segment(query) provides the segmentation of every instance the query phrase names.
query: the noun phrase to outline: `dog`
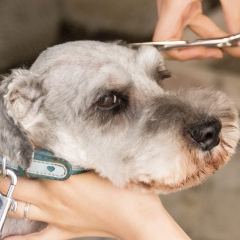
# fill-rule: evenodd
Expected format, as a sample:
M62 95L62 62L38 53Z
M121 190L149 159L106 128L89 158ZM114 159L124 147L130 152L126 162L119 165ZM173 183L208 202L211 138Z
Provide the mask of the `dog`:
M54 46L41 53L30 69L16 69L9 75L4 77L0 87L0 109L1 113L0 132L1 136L0 149L0 155L12 160L17 164L25 168L30 165L34 149L43 149L53 152L56 156L66 159L73 165L80 165L84 168L96 171L101 177L109 179L115 186L134 188L159 194L165 194L178 191L199 184L226 163L234 152L239 139L239 124L238 113L232 101L222 92L204 88L183 89L173 92L163 90L163 80L170 76L164 65L163 57L156 48L149 46L143 46L136 50L116 43L106 43L94 41L77 41ZM40 229L39 225L20 220L8 219L5 225L3 235L24 234ZM18 227L10 228L11 224L18 224Z

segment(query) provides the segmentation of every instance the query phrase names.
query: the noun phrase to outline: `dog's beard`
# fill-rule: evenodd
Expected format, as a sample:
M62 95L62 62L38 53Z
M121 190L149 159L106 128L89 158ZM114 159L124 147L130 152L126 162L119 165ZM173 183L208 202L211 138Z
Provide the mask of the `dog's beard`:
M158 120L158 124L147 130L153 135L142 143L143 148L137 150L139 158L136 162L136 166L132 169L139 169L136 178L131 179L129 186L132 186L157 193L168 193L178 191L199 184L227 162L235 151L239 138L239 125L238 114L232 102L222 93L205 89L194 89L186 91L181 91L176 94L178 102L184 101L184 111L181 107L181 103L175 104L175 108L179 105L179 113L174 109L172 117L168 108L169 119L163 119L163 126L159 122L165 115L153 118ZM221 124L221 130L218 135L219 137L219 143L215 146L209 149L202 149L201 145L192 139L191 135L188 132L188 127L194 122L207 122L208 118L212 119L213 115ZM188 107L196 109L195 114L193 109L187 109ZM147 134L145 130L145 139Z

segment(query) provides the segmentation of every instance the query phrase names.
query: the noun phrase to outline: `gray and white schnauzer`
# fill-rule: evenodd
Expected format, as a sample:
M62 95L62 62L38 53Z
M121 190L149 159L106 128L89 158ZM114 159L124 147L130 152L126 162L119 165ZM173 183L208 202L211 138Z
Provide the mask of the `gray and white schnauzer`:
M55 46L43 52L29 70L23 69L16 69L2 81L0 89L0 109L1 113L0 130L0 154L20 165L27 169L31 161L33 149L44 149L54 152L56 156L66 159L72 164L80 165L84 168L95 170L101 177L108 178L115 186L139 188L144 191L151 191L158 194L178 191L199 184L226 163L234 152L239 139L239 125L238 114L232 101L228 99L224 93L210 89L199 88L169 92L162 90L162 80L170 75L164 66L162 55L154 47L144 46L136 50L113 43L105 43L90 41L78 41ZM13 222L7 221L4 235L19 234L34 231L34 229L23 230L22 226L28 222L19 222L20 226L17 233L10 226Z

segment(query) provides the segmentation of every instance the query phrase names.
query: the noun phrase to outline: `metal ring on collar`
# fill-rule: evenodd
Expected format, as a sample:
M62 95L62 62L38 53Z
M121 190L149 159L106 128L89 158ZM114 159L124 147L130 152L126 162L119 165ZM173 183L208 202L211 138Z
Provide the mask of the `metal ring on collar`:
M27 221L29 221L28 216L29 206L30 208L30 203L26 203L24 209L24 219Z

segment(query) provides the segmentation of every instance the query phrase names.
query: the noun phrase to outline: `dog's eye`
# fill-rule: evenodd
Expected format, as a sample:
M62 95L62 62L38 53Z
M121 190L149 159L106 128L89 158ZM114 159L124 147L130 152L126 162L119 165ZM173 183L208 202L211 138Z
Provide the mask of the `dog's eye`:
M162 83L164 79L171 77L171 75L170 71L166 70L167 69L162 69L162 68L160 65L157 69L156 74L155 72L155 77L156 81L159 86L162 86Z
M117 96L114 94L110 94L106 95L100 98L97 102L97 108L100 110L109 110L113 108L118 102L117 100Z

